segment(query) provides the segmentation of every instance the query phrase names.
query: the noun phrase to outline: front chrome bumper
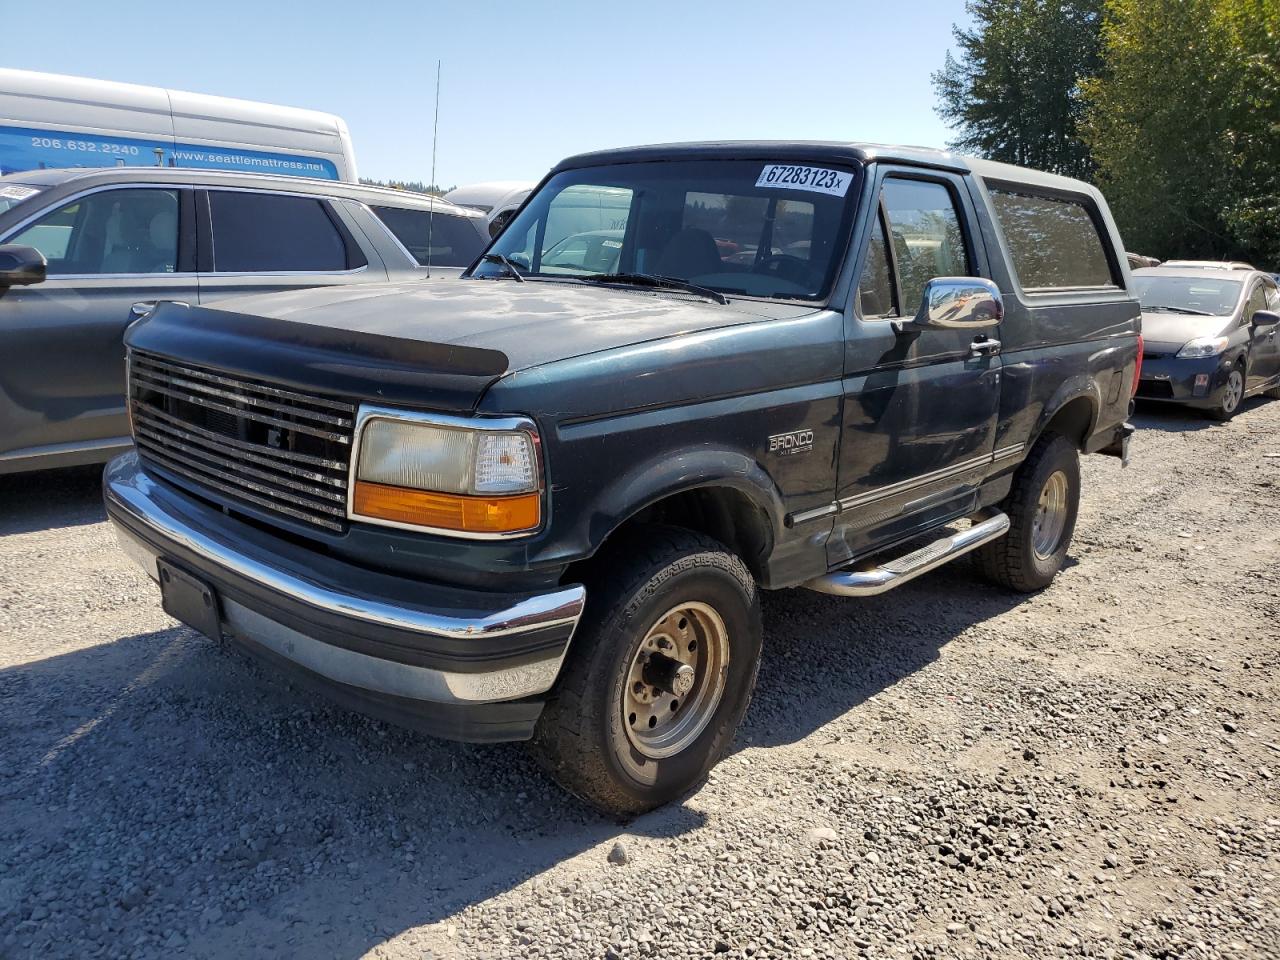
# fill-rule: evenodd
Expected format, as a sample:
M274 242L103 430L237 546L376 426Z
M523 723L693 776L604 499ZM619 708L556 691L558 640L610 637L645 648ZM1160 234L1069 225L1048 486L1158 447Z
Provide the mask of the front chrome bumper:
M536 696L550 689L558 674L585 601L585 589L575 584L542 594L507 596L468 591L363 570L264 533L151 479L133 452L111 461L104 476L106 510L127 553L154 579L158 579L157 558L162 557L207 582L218 594L223 630L332 683L397 699L442 704L485 704Z

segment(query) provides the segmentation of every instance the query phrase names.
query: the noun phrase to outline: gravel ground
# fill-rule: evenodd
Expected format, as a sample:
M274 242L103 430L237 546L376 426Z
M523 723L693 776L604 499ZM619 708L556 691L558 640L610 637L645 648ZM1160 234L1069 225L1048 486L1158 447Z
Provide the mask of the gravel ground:
M1070 566L1048 591L1026 598L988 588L963 561L879 599L857 602L797 591L766 596L766 663L735 753L687 801L622 825L589 812L541 779L518 746L474 747L431 741L317 702L227 647L207 641L163 616L153 586L123 560L101 515L95 469L0 479L0 956L9 957L752 957L1274 957L1280 954L1280 728L1275 715L1280 594L1280 403L1252 402L1232 424L1216 426L1179 412L1142 413L1133 468L1099 457L1085 461L1085 497Z

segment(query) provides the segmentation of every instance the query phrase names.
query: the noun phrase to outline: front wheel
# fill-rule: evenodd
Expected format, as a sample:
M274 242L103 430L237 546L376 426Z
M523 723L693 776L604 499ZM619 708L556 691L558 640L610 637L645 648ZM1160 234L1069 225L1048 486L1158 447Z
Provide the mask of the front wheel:
M1241 364L1233 367L1220 391L1215 405L1207 410L1207 414L1213 419L1226 422L1233 418L1237 412L1244 398L1245 388L1245 370Z
M999 585L1022 592L1031 592L1047 586L1062 568L1071 541L1078 512L1080 492L1079 456L1075 445L1062 435L1050 434L1039 439L1015 474L1012 487L1002 506L1010 519L1010 530L1005 536L979 548L975 553L984 573Z
M593 560L587 581L587 607L558 685L539 720L530 748L538 762L566 789L605 812L622 815L638 814L676 798L701 781L729 747L749 702L759 663L762 630L756 584L741 560L712 538L678 528L650 526L638 529Z

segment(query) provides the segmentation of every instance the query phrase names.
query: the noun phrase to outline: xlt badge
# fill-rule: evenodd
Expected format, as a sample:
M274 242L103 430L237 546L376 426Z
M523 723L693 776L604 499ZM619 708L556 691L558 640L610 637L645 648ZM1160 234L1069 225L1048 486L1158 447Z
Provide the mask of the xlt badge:
M769 449L770 453L782 456L788 456L811 452L814 444L814 433L812 429L802 429L786 433L775 435L769 437Z

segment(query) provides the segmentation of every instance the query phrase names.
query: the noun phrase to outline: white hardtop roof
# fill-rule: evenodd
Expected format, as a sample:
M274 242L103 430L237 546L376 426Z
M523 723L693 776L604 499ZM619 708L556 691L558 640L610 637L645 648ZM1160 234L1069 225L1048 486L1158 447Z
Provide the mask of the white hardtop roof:
M216 118L229 117L262 125L334 134L347 132L345 122L335 115L320 111L135 84L0 67L0 93L16 94L49 100L92 103L107 108L125 108L133 111L175 115L179 120L183 117Z

